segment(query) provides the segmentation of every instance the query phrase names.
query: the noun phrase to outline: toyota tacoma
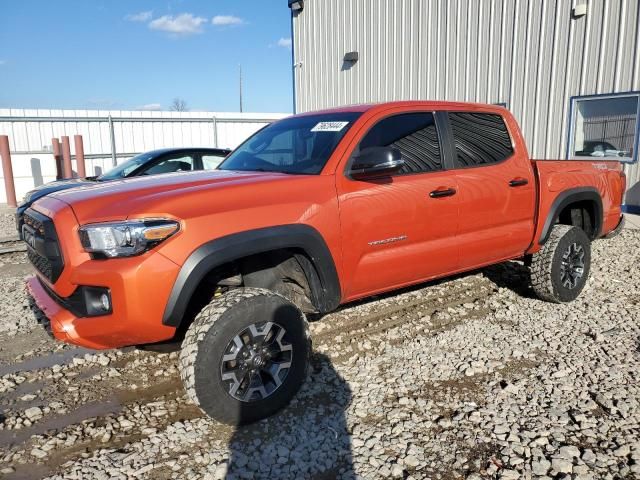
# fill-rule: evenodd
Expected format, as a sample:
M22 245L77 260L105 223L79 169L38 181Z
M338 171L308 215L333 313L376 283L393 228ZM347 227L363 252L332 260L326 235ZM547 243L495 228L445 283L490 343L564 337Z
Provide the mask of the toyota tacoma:
M287 404L305 380L310 349L306 315L326 313L356 299L514 259L522 259L530 267L532 288L541 300L569 303L579 295L590 275L591 241L611 233L622 223L621 203L626 181L619 161L532 161L515 118L502 107L478 104L419 101L353 106L291 116L262 128L230 154L217 170L123 180L51 194L37 201L24 215L23 234L36 275L28 280L28 290L50 321L52 333L60 340L96 350L181 340L180 369L187 395L207 414L226 423L247 423L269 416Z

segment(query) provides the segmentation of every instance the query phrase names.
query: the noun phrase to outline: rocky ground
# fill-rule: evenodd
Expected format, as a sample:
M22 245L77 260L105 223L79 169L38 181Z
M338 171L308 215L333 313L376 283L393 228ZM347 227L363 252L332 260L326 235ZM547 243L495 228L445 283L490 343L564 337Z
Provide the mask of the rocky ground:
M522 264L511 262L438 283L429 284L352 305L311 324L315 353L307 382L292 404L280 414L251 426L236 429L213 422L186 400L177 371L177 354L136 350L97 352L65 346L50 340L22 289L22 278L29 270L21 256L0 260L0 383L0 477L72 479L145 478L162 479L219 478L411 478L415 479L500 478L640 478L640 231L625 230L619 238L594 242L592 276L581 298L569 305L554 305L533 299Z
M4 238L18 235L17 234L16 225L14 214L15 210L0 204L0 238Z

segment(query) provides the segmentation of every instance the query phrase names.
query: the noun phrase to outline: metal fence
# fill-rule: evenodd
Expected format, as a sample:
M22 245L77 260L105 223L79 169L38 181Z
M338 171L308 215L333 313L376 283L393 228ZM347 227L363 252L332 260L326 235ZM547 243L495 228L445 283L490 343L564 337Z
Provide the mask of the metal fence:
M118 163L138 153L158 148L187 146L233 148L257 130L269 123L287 115L283 113L186 112L103 111L81 110L50 110L0 109L0 135L9 135L15 185L18 198L38 184L54 180L56 175L55 161L52 152L52 138L77 135L83 136L87 175L94 175L108 170ZM0 203L5 202L4 192L0 192ZM76 155L72 145L72 155Z

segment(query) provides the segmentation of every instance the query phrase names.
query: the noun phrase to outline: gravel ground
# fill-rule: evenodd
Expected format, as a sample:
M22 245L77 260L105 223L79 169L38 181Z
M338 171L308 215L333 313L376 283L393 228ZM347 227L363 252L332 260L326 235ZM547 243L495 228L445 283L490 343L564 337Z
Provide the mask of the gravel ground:
M27 268L18 259L1 267L0 333L0 475L9 478L101 479L114 478L206 478L411 478L415 479L544 478L606 479L640 478L640 242L640 231L625 230L619 238L594 242L592 276L579 300L559 306L536 300L528 286L525 267L513 261L464 276L351 305L311 324L315 350L308 380L290 406L278 415L245 428L233 429L206 418L185 397L177 371L177 353L156 353L137 350L98 352L72 348L48 339L20 286Z
M1 206L0 209L0 238L13 237L17 235L16 225L14 213L15 209L10 209L9 207Z

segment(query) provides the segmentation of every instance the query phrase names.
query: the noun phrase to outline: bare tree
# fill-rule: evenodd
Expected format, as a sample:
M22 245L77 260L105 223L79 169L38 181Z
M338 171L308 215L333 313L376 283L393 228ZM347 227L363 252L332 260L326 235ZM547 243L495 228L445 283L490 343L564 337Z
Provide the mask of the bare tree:
M170 107L170 110L179 112L183 112L188 111L188 106L185 100L181 98L177 97L173 101Z

